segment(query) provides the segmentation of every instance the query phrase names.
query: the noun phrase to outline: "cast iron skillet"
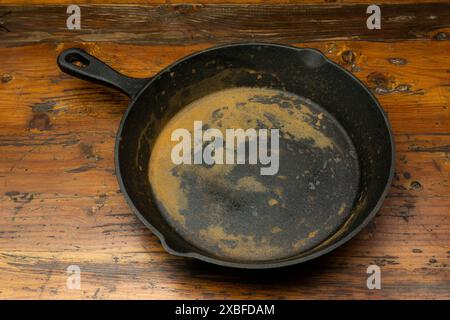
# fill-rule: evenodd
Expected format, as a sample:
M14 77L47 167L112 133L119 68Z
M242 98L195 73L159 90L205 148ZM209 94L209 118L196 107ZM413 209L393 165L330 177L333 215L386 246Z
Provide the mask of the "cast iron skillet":
M272 268L300 263L330 252L356 235L373 217L380 208L393 178L395 152L392 133L385 113L369 90L351 74L328 59L317 50L262 43L246 43L220 46L193 54L169 66L152 78L137 79L124 76L80 49L67 49L58 56L58 64L62 71L82 79L119 89L131 98L131 102L121 122L117 135L115 151L115 164L120 187L128 202L142 222L158 236L164 248L171 254L195 258L220 265L243 268ZM200 101L210 101L214 110L202 118L207 127L220 127L227 123L247 123L257 129L280 128L279 171L274 175L259 175L261 164L232 165L222 172L220 165L209 166L202 164L178 167L167 164L154 147L170 145L169 139L157 144L173 119L186 124L197 116L195 109L185 107ZM150 157L157 159L155 167L149 169Z

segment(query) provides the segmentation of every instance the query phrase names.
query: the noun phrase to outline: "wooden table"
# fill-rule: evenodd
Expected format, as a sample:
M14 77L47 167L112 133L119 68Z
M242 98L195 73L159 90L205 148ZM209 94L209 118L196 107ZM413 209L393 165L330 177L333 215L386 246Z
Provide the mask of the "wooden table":
M48 0L3 0L0 12L0 298L78 298L89 299L132 298L159 299L215 298L219 299L240 298L311 299L450 298L450 41L450 2L414 4L410 1L381 1L382 30L367 30L367 4L347 1L303 4L270 3L251 0L245 5L236 0L215 0L213 4L164 4L154 0L141 1L143 6L132 0L116 1L117 6L94 4L100 1L74 1L81 6L81 30L66 30L66 8L73 0L61 0L58 5ZM113 155L115 133L128 102L125 96L115 91L87 83L64 74L56 66L55 59L62 48L82 47L124 73L134 76L149 76L181 57L216 44L236 41L268 41L316 48L352 72L372 89L386 111L393 126L397 148L397 159L395 180L383 208L369 226L348 244L321 258L305 264L284 269L267 271L232 270L169 255L162 248L159 242L132 213L119 189L114 170ZM382 290L368 290L366 268L372 264L381 266ZM66 285L68 265L78 265L81 269L81 290L69 290Z

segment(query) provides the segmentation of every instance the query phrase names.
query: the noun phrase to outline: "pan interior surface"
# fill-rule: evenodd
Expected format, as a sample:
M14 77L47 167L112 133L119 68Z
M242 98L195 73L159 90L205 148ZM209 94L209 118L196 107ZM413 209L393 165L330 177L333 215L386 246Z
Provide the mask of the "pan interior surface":
M173 230L193 246L209 255L230 261L247 262L257 262L287 259L312 249L335 234L349 218L358 192L360 176L360 169L356 150L345 130L333 116L317 104L298 95L281 90L256 87L236 87L212 92L185 106L167 122L154 143L148 164L148 177L155 202L163 216ZM250 138L244 141L243 149L247 151L245 163L226 162L226 141L222 141L223 164L191 163L175 164L172 157L173 151L180 140L172 141L172 133L179 128L187 131L194 141L194 122L201 122L203 133L210 129L218 129L226 140L226 129L253 129L257 131L279 129L279 147L277 152L272 150L270 154L273 161L278 155L278 166L273 174L261 175L262 169L270 166L259 161L255 164L249 164ZM193 160L197 151L192 142L189 147ZM273 134L269 134L267 147L273 146ZM210 142L203 141L202 153ZM234 153L240 145L235 143Z

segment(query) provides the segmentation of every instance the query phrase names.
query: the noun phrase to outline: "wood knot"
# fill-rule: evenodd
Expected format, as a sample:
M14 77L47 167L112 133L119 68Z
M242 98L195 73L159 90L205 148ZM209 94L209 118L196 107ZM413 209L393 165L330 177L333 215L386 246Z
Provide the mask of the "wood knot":
M1 82L3 83L7 83L11 81L13 78L13 76L9 74L4 74L1 78Z
M394 85L393 86L394 81L393 77L391 77L385 74L378 72L371 72L367 77L367 82L369 87L377 93L389 93L393 89Z
M367 84L370 89L377 94L387 94L396 92L401 93L413 93L412 87L410 84L400 83L392 76L379 72L371 72L367 77ZM413 92L417 95L421 93L420 89Z
M343 51L341 55L341 58L343 62L350 65L354 63L356 58L356 57L353 51L349 50L345 50L347 51Z
M95 156L92 144L84 143L80 143L79 148L80 146L80 151L83 157L87 159L94 158Z
M50 119L48 115L44 113L36 113L29 122L28 127L31 129L36 129L42 131L49 130L51 127Z
M27 203L31 202L34 198L34 194L32 193L27 193L29 192L22 193L18 191L10 191L5 193L5 195L9 197L13 202L18 203Z
M416 181L412 181L410 185L412 189L417 190L421 190L422 188L422 184L421 186L420 182Z
M450 35L445 32L439 32L433 36L433 40L442 41L448 40Z
M392 57L394 58L389 58L387 59L389 63L393 64L394 65L398 65L400 66L405 65L407 64L407 60L403 58Z

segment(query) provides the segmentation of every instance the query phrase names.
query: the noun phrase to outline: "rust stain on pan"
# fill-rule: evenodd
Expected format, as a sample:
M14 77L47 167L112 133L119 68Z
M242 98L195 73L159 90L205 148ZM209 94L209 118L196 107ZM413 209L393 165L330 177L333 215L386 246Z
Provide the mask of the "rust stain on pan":
M343 223L350 211L348 207L341 207L342 203L351 203L356 193L358 177L349 173L359 171L355 162L342 161L351 145L336 139L337 129L333 127L333 118L322 109L316 109L295 95L273 89L240 87L232 89L221 90L197 100L185 107L166 123L155 142L149 162L149 180L156 200L166 219L176 231L194 245L213 254L237 260L263 261L286 258L306 250L324 240ZM329 178L333 184L331 198L340 198L336 205L330 206L329 212L312 212L317 209L313 203L319 200L321 188L310 167L283 171L272 177L262 176L249 165L224 164L204 165L173 164L170 151L179 141L171 142L171 134L175 129L184 128L192 134L194 121L202 121L204 128L217 128L225 135L225 129L268 129L275 128L280 130L280 166L291 166L282 160L295 161L295 157L321 158L320 171L324 160L331 162L322 174L342 176L352 176L353 189L342 193L339 178ZM311 190L307 180L313 180L315 190ZM309 223L297 223L306 219Z
M216 244L222 254L231 257L236 257L240 258L245 257L256 260L269 260L275 256L279 256L283 254L284 250L281 246L272 245L267 237L263 237L260 239L256 240L254 235L250 235L234 234L226 231L220 226L209 226L208 228L200 230L200 237L204 239L207 242Z

